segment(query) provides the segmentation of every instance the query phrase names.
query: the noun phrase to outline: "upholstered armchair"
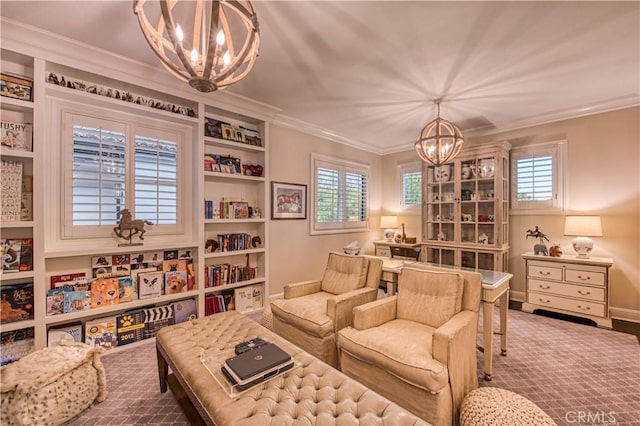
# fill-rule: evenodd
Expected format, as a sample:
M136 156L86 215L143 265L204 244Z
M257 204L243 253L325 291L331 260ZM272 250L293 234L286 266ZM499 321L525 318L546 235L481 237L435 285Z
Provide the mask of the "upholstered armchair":
M482 277L480 273L430 267L411 263L404 267L399 277L397 295L378 300L355 308L353 326L340 330L338 337L341 368L343 372L434 425L453 425L465 394L478 387L477 374L476 341Z
M309 353L335 367L339 366L336 342L338 330L353 324L353 307L376 300L382 269L382 259L331 252L329 256L325 271L320 281L309 281L286 285L284 289L284 298L270 302L273 315L273 331L297 345Z

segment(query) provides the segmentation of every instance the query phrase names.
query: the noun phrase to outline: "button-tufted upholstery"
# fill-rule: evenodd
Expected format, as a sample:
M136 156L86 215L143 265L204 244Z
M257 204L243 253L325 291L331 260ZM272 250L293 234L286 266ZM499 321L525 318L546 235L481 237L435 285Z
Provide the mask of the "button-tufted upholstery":
M338 341L341 357L341 368L344 373L357 379L382 395L405 407L418 416L436 425L452 425L463 398L471 390L477 388L477 378L475 350L482 278L479 273L435 268L424 269L422 265L412 264L403 268L398 284L399 294L356 307L354 311L354 325L343 329L339 332Z
M339 366L336 342L336 334L340 329L353 324L353 307L375 300L377 296L377 289L382 273L382 259L331 252L321 281L309 281L286 285L284 289L284 298L271 302L273 317L273 330L311 354L335 367Z
M328 365L317 359L241 314L230 311L163 328L157 335L158 350L169 362L174 373L182 377L188 388L186 393L194 395L204 419L218 425L292 425L296 424L317 425L428 425L425 422ZM292 355L299 365L283 375L251 388L233 399L221 388L200 360L201 354L223 360L233 355L234 345L240 341L253 338L258 336L275 343Z

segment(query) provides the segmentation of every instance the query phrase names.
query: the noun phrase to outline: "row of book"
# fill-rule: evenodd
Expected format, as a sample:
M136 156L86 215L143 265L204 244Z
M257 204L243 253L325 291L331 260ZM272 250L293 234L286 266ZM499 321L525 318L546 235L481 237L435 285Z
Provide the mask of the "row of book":
M62 341L70 341L83 342L91 346L97 346L108 349L133 343L155 337L158 331L163 327L187 321L197 317L196 299L187 299L161 306L153 306L125 312L118 315L90 320L82 324L81 322L50 328L48 332L48 346L53 346Z
M218 249L223 252L230 251L247 250L251 248L251 244L252 236L247 233L232 233L228 234L217 234Z
M211 200L205 200L204 209L205 219L247 219L251 217L253 213L253 209L249 205L248 201L226 200L224 198L217 204Z
M3 273L10 273L28 271L33 270L33 238L21 238L19 239L1 239L0 243L2 247L2 263L1 268Z
M263 294L262 285L258 284L235 289L232 291L224 291L219 294L212 294L205 297L205 316L227 311L236 310L242 313L261 308L263 307Z
M236 283L253 279L255 278L255 268L246 266L241 264L233 265L225 263L225 264L204 265L205 283L205 288L214 287Z

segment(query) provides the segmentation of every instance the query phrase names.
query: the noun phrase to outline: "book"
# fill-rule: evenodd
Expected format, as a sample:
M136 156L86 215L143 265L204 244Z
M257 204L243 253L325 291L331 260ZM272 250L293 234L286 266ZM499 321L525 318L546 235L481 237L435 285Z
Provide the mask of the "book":
M16 361L31 352L35 348L34 327L30 327L11 331L8 331L0 333L0 366Z
M210 154L208 153L204 155L204 171L215 172L219 172L221 171L220 164L220 156L216 154Z
M137 289L135 285L131 276L118 277L119 289L119 303L129 302L137 299Z
M250 286L243 287L234 289L235 308L238 312L243 313L250 311L254 309L253 296L253 288L254 287Z
M21 244L19 271L28 271L33 270L33 238L24 238L20 240Z
M59 287L67 286L78 287L83 286L87 286L88 283L86 275L84 272L78 272L76 273L67 274L59 275L52 275L50 278L50 288L53 289Z
M34 295L33 282L25 283L9 285L1 285L0 290L1 297L0 304L0 323L14 322L15 321L30 320L34 318Z
M22 240L18 239L1 239L2 247L2 269L3 273L20 272L20 264L22 245Z
M82 342L82 332L83 326L79 321L74 323L52 326L48 329L47 336L47 346L52 347L62 342Z
M63 313L70 313L84 310L86 297L86 291L80 290L71 290L63 291Z
M1 182L0 193L0 212L2 221L21 221L22 181L23 163L19 162L2 160L0 168L0 178Z
M0 95L13 98L27 101L31 101L32 95L33 81L27 77L8 73L0 73Z
M0 119L0 145L8 149L28 152L32 151L32 123L25 123L10 121L4 119Z
M102 347L106 349L110 349L117 346L117 338L116 317L114 316L86 321L85 326L85 343L90 346L97 347Z
M58 288L49 290L46 299L46 316L56 315L64 313L64 292L63 288Z
M99 278L92 281L90 285L91 297L91 308L97 308L114 305L119 304L119 285L118 278Z
M147 299L161 296L164 285L164 273L161 271L157 271L153 272L146 272L138 274L138 295L139 299Z
M180 270L178 271L170 271L164 273L165 294L175 294L187 291L187 270Z
M145 318L144 313L141 309L136 311L132 311L126 312L116 317L117 341L118 346L132 343L143 340L145 337L145 324L144 320Z
M23 175L22 178L22 185L21 192L22 190L21 203L21 221L29 221L33 220L33 176Z
M185 300L177 301L172 304L174 315L174 323L176 324L197 318L197 308L195 299L187 299Z
M143 309L145 326L145 338L151 338L155 337L158 331L163 327L174 324L173 310L171 305L166 305L145 309Z

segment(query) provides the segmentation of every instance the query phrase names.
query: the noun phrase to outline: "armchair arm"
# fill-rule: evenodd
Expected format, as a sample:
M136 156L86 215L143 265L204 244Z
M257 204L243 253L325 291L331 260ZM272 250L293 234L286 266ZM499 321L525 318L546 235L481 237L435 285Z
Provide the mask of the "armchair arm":
M397 296L390 296L385 298L355 307L353 311L354 313L353 327L358 330L362 330L378 326L396 318L396 306Z
M453 400L454 417L456 419L465 394L478 387L477 370L477 360L476 355L478 316L476 312L464 310L454 316L434 332L432 346L433 358L448 367Z
M327 315L332 319L335 333L345 327L353 325L353 311L354 307L373 301L377 298L377 289L365 287L356 290L337 295L327 300Z
M299 297L314 293L321 291L321 281L305 281L302 282L290 284L285 285L284 290L284 299L290 299Z

